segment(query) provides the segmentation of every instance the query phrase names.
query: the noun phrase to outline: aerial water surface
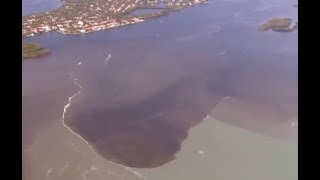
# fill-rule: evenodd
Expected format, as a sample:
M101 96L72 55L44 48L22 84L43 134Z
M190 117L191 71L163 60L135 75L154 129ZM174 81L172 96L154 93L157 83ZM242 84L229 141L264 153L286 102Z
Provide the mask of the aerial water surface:
M271 18L278 17L288 17L297 20L297 9L293 5L297 2L289 0L274 1L270 0L260 1L221 1L217 0L205 5L194 6L166 16L148 20L142 23L83 35L62 35L55 33L46 33L22 40L26 42L37 42L50 49L53 54L45 58L23 61L23 172L25 179L149 179L252 179L297 179L297 109L298 59L297 32L283 33L270 31L258 32L257 26ZM48 5L45 10L56 7Z

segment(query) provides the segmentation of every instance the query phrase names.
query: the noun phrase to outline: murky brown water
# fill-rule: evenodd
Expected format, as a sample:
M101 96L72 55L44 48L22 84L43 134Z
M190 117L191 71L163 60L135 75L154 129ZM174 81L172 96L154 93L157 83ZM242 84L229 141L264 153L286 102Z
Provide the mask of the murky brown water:
M137 167L156 167L172 161L181 148L182 141L187 138L189 129L199 123L209 114L217 119L263 135L285 138L296 141L297 129L290 125L297 122L297 33L257 32L257 25L271 17L296 17L297 11L289 0L280 2L264 1L247 2L243 1L222 1L204 6L194 7L169 16L148 21L141 24L80 36L64 36L50 33L27 39L41 43L52 50L52 55L46 58L23 62L23 134L25 147L38 151L34 143L44 134L42 129L52 129L53 124L61 123L61 132L63 128L61 119L64 105L68 102L68 98L79 90L73 82L75 77L82 90L72 101L66 113L65 123L73 130L90 143L98 154L106 159L128 166ZM64 144L62 138L56 140L58 144ZM41 146L47 146L43 138ZM59 155L52 150L52 156ZM81 156L74 156L74 161ZM69 79L71 72L74 78ZM32 173L37 170L27 170ZM85 171L85 167L78 169ZM73 152L70 146L68 151ZM78 62L83 63L77 67Z

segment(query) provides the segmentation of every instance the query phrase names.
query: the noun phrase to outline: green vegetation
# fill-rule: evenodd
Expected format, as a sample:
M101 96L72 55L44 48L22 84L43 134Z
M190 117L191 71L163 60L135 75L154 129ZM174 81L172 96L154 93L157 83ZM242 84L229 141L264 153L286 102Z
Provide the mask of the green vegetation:
M207 3L209 0L62 0L64 4L58 8L50 11L33 14L22 17L22 36L32 36L44 32L56 31L63 34L79 34L92 32L137 23L149 18L157 17L166 15L173 11L178 11L193 5ZM160 10L154 12L137 15L131 14L137 10L142 10L140 9L151 10L149 9Z
M280 29L278 28L287 28L289 27L291 23L291 19L287 18L274 18L269 20L265 23L261 24L258 29L259 31L263 31L274 28Z
M291 32L297 29L298 27L298 23L297 21L293 27L290 27L291 23L292 20L288 18L274 18L269 20L265 23L261 24L258 28L259 31L264 31L270 29L272 29L272 31L283 32Z
M45 49L39 45L32 43L24 43L26 44L22 44L22 59L32 58L41 57L45 56L50 54L50 51L47 49Z

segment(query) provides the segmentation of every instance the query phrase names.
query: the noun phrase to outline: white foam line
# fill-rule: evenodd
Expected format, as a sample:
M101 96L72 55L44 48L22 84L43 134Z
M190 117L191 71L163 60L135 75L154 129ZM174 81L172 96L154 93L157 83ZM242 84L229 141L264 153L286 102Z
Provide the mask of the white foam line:
M94 171L98 169L93 165L92 164L91 170Z
M295 123L293 122L289 125L294 126L295 126Z
M291 121L290 126L294 127L298 127L298 122L292 122Z
M90 180L86 177L86 173L87 174L89 170L87 170L81 174L82 178L86 180Z
M65 166L61 168L58 174L58 176L62 176L61 175L65 170L65 169L69 167L70 162L68 161L65 165Z
M144 179L148 179L142 175L142 174L135 171L128 167L126 167L126 169L134 174L138 177ZM145 169L147 169L146 167Z
M51 172L53 169L51 168L49 168L46 174L47 177Z
M70 97L69 96L68 102L64 107L62 117L62 119L64 127L65 127L71 132L77 136L85 142L91 147L92 150L94 148L83 138L78 134L76 133L68 127L65 123L65 114L67 111L67 110L70 106L72 101L75 97L81 93L81 89L82 89L81 85L77 82L77 79L75 79L74 78L73 83L79 87L79 91L78 91ZM78 65L80 63L79 61ZM71 75L72 77L72 72Z
M109 54L105 59L104 61L104 65L108 65L109 62L111 58L111 54Z
M199 150L196 152L200 155L204 155L204 152L200 150Z
M209 114L202 120L204 121L210 118Z
M72 102L72 101L75 97L81 93L81 89L82 89L81 85L79 84L77 79L74 78L73 81L74 84L79 87L79 91L76 92L76 93L69 97L67 104L64 107L62 117L63 126L65 127L72 133L78 137L86 143L95 154L98 154L90 144L81 136L68 127L65 123L65 114L70 106ZM146 179L143 175L135 171L130 168L120 164L118 164L114 162L106 160L106 161L118 166L123 167L129 171L134 174L138 177L144 179ZM85 171L82 175L83 178L86 179L88 179L84 176L86 172ZM73 73L70 73L70 78L73 78ZM76 65L80 65L82 64L81 61ZM144 168L147 169L149 168Z

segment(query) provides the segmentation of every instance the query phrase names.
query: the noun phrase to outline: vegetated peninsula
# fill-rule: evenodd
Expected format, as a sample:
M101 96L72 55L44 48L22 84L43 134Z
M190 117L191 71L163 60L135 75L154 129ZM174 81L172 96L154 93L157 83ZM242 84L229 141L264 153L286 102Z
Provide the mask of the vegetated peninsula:
M30 43L25 43L23 44L22 45L22 59L24 59L40 57L46 56L50 54L50 50L46 49L45 49L39 45L38 44Z
M111 28L140 22L144 21L144 19L166 15L173 11L177 11L192 5L209 2L206 0L62 0L64 5L54 10L47 12L38 13L22 17L22 36L31 36L43 32L56 31L63 34L79 34L92 32ZM153 9L155 12L144 13L136 15L130 14L140 9Z

